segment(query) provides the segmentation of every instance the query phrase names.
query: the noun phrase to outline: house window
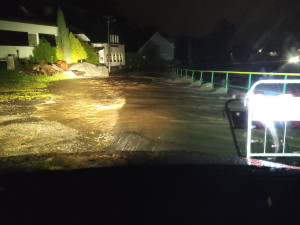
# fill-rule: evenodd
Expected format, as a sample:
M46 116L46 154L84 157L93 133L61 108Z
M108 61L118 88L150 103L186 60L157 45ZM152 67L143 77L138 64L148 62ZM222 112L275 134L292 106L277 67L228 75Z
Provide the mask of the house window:
M20 32L12 31L0 30L0 45L15 46L27 46L29 45L28 34L27 32Z
M120 62L120 54L118 52L117 61Z
M112 62L112 54L110 54L110 62Z
M123 54L121 52L121 57L120 61L123 62Z
M116 61L116 54L113 55L114 59L113 57L115 63Z
M35 34L28 34L28 38L29 46L37 46L37 35Z
M56 40L55 35L45 34L39 33L39 39L41 39L39 40L44 39L49 42L52 47L56 46Z

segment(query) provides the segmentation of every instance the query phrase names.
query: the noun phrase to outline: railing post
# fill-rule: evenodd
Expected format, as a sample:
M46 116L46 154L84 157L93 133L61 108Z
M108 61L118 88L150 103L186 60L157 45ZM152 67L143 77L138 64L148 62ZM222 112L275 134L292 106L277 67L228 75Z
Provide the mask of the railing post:
M194 69L192 72L192 81L194 81Z
M250 91L251 85L251 80L252 74L249 74L248 88L248 91Z
M227 92L228 89L228 71L226 74L226 81L225 86Z
M203 73L201 70L200 81L202 84L202 79Z
M211 77L211 83L213 86L214 73L215 72L212 72Z
M182 74L183 70L181 68L181 76L182 78Z
M283 86L283 92L281 93L285 94L286 92L286 83L284 83ZM287 75L285 75L284 78L284 80L287 80Z
M185 73L186 79L188 76L188 72L186 68Z

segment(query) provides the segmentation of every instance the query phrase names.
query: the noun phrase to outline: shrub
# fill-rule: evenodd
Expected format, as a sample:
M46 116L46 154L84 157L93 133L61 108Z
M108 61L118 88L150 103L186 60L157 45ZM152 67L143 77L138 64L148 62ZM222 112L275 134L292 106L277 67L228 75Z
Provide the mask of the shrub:
M79 59L80 60L88 58L87 57L87 55L83 46L82 46L80 41L70 32L69 37L71 45L72 57L72 63L77 63Z
M86 62L88 62L94 64L99 65L98 57L94 50L94 47L86 42L83 42L81 43L87 55Z
M126 56L125 61L126 67L130 69L137 68L139 67L139 57L138 53L134 52L126 52Z
M33 54L32 58L31 58L34 63L40 63L43 61L47 62L48 63L55 63L57 62L56 53L56 48L51 46L49 42L44 39L40 39L39 43L33 50Z

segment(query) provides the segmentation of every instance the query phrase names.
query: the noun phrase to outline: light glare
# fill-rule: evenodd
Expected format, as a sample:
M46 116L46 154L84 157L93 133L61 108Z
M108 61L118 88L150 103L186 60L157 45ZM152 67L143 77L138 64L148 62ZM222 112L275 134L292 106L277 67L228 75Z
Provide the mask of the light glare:
M299 61L299 56L295 56L297 57L292 57L287 61L290 63L298 63Z

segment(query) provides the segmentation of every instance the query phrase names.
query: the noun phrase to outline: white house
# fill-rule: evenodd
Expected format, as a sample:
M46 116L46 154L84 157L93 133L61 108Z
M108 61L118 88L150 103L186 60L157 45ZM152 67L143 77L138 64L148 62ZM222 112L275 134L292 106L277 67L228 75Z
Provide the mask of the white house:
M158 53L161 57L162 58L167 61L173 61L174 59L174 51L175 47L173 43L170 42L163 37L158 33L156 32L143 46L139 48L138 53L142 53L148 46L154 45L158 46Z
M108 44L109 43L92 43L92 44L97 52L99 58L99 62L105 64L107 67L108 65L108 51L110 52L110 65L113 67L121 66L125 66L125 47L124 45L119 43L119 36L117 35L110 35L110 50L108 50Z
M21 58L28 58L32 53L33 48L39 43L40 38L44 38L48 41L53 45L57 44L56 43L56 39L58 35L58 27L49 25L42 25L30 23L22 22L17 22L2 20L0 20L0 59L6 58L9 54Z

